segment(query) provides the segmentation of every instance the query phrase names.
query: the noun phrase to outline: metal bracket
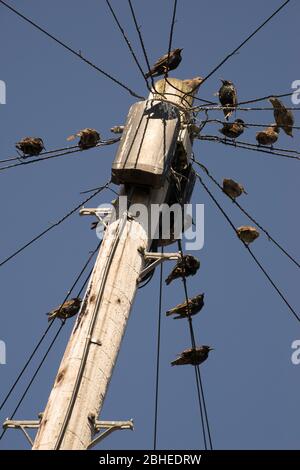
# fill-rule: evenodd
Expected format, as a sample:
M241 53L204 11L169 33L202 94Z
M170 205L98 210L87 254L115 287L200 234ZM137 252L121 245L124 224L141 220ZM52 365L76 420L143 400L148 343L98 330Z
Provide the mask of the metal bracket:
M103 428L105 430L98 436L88 445L87 450L95 446L95 445L113 432L117 430L123 430L127 429L134 430L134 424L132 419L127 421L103 421L93 420L94 431L97 435ZM41 422L42 414L40 414L40 420L25 421L21 420L12 420L6 419L3 424L3 428L6 429L10 428L15 429L21 429L21 430L32 447L34 443L31 437L26 430L26 428L38 430Z
M134 424L132 419L128 421L97 421L97 419L94 423L94 427L95 433L99 433L103 428L105 430L98 436L93 440L91 442L88 446L87 449L89 449L93 447L113 432L117 430L124 430L128 429L130 430L134 430Z
M81 216L95 216L99 221L101 223L106 227L107 227L110 217L112 213L112 209L110 208L84 208L84 207L80 209L79 214Z
M177 260L181 258L182 257L181 253L177 252L178 253L165 253L151 252L147 252L143 249L139 249L140 252L144 258L145 261L149 260L153 260L153 262L147 266L147 267L142 270L138 279L138 282L141 282L147 274L153 270L159 265L165 261L172 260Z
M31 437L26 430L26 428L33 429L38 429L40 424L40 420L38 421L23 421L12 420L6 419L3 424L3 428L6 429L10 428L15 429L21 429L26 438L29 442L32 447L34 445L33 441Z

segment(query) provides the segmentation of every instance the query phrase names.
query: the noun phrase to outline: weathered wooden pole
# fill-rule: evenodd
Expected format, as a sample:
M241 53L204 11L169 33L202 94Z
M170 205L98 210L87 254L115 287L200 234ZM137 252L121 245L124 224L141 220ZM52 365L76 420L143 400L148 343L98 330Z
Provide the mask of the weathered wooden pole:
M139 276L144 264L144 259L140 249L148 250L151 244L151 235L145 226L131 212L132 204L139 203L144 205L150 214L151 205L164 203L169 190L168 161L174 157L179 138L184 147L189 139L185 121L185 113L181 108L189 109L192 102L192 96L186 97L186 93L195 92L190 85L180 80L169 78L170 85L161 79L156 85L156 90L164 95L165 99L175 104L161 102L161 95L151 94L147 101L134 104L129 114L113 169L113 177L116 182L125 183L122 193L130 198L130 204L105 231L103 240L78 318L74 327L57 375L33 445L33 450L54 449L87 449L97 431L96 421L101 410L120 347L136 292Z

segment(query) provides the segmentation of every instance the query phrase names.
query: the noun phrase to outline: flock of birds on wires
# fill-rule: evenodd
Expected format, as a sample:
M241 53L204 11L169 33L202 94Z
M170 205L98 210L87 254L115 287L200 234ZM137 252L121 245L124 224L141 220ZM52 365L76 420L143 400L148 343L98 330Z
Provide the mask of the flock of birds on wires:
M190 135L192 139L213 140L240 147L241 145L236 141L248 127L257 125L246 123L238 117L232 122L228 121L240 108L235 85L229 80L222 80L222 85L217 93L219 104L198 98L207 104L191 108L192 117L189 123ZM204 292L191 298L187 296L186 278L196 275L200 267L200 260L189 254L183 254L181 249L181 257L164 282L168 285L179 278L183 281L185 290L185 301L168 310L165 315L178 319L188 319L191 331L192 347L184 350L171 362L172 366L189 364L195 366L196 380L198 391L205 446L206 442L203 418L202 401L204 406L204 410L211 449L212 447L204 395L200 376L199 365L205 361L213 348L206 345L196 346L191 317L199 313L204 306ZM109 145L119 141L120 137L103 141L99 132L92 128L86 128L67 138L67 142L79 138L77 146L50 151L46 151L42 137L25 137L16 143L17 157L0 160L0 164L18 159L18 163L0 167L0 171L20 165L68 154L87 150L103 145ZM270 153L274 150L276 154L300 160L300 152L285 149L285 155L277 152L283 149L274 149L273 145L277 142L281 130L293 138L294 118L292 111L276 96L265 97L272 103L275 122L271 122L261 131L257 132L256 137L257 144L241 143L254 147L250 149ZM81 294L89 277L84 283L77 296L69 299L70 294L78 282L92 257L91 255L62 304L48 312L49 325L33 352L0 406L0 411L17 384L55 319L60 319L63 326L68 319L78 314L82 305ZM221 184L212 176L207 168L192 156L192 161L230 198L255 225L259 227L274 244L295 264L300 267L299 263L235 200L246 193L244 186L230 178L224 178ZM297 319L300 321L300 318L252 252L249 247L261 234L255 226L246 225L236 228L203 181L201 176L197 174L199 181L223 214L256 263ZM145 80L150 78L155 91L153 78L164 75L166 81L170 71L178 67L182 59L182 48L171 49L172 37L177 5L175 0L170 37L170 47L168 53L163 56L143 75ZM133 96L142 98L121 82L101 69L13 8L1 0L1 3L50 38L129 92ZM196 84L192 94L229 58L238 50L290 1L288 0L280 7L232 53L228 56L205 78L198 77L187 81ZM7 262L69 216L77 211L77 206L72 211L3 261L0 266ZM225 138L202 135L202 131L208 122L221 122L223 127L218 130ZM225 121L208 118L208 111L223 111ZM132 54L137 61L129 43L108 1L112 13L119 26ZM144 47L131 2L128 0L143 49ZM125 126L121 125L110 128L114 134L122 134ZM86 200L90 199L109 186L108 182ZM204 111L207 118L199 121L198 115ZM14 416L24 398L24 394L12 415ZM250 102L261 101L262 99L248 101ZM91 228L95 228L97 224L93 223ZM144 49L145 57L149 65Z
M237 89L231 80L222 80L222 85L216 94L219 98L220 108L223 112L226 120L219 132L225 136L225 141L230 138L234 143L237 138L243 134L244 130L248 127L242 119L237 118L233 122L229 122L229 118L236 112L238 106ZM269 98L274 110L274 118L275 122L256 134L258 145L274 147L272 146L278 139L280 128L289 136L293 138L294 117L291 110L286 108L284 104L276 97ZM181 53L183 49L177 48L161 57L145 75L145 78L156 77L168 74L168 72L177 68L182 59ZM43 139L39 137L25 137L15 144L19 157L15 157L21 161L34 157L40 156L45 148ZM176 319L185 318L200 312L204 304L204 294L201 294L178 305L167 312L167 316L177 314ZM111 141L101 141L100 133L96 129L90 128L85 128L67 138L69 142L79 137L77 148L82 151L98 146L102 142L111 142ZM181 277L187 277L196 273L200 266L200 262L194 257L186 254L178 263L166 281L167 285L174 279ZM80 310L82 299L74 298L66 301L48 313L49 321L58 318L65 320L77 314ZM177 360L173 361L171 365L180 364L199 364L206 359L211 348L207 346L202 346L195 351L192 349L184 351ZM223 178L222 191L234 201L243 194L247 194L243 186L239 183L229 178ZM237 236L245 243L249 244L256 240L260 232L253 226L245 225L236 229ZM190 124L193 137L201 137L201 132L208 119L201 126ZM113 126L110 131L116 134L121 134L125 126ZM198 90L202 82L201 76L185 82L193 82ZM98 223L93 223L92 228L96 227Z

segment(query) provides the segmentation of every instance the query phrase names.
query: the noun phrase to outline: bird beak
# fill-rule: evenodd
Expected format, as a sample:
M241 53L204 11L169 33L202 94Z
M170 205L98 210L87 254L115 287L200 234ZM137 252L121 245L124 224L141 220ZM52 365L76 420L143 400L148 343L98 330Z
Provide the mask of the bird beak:
M215 349L210 347L209 350L210 351Z

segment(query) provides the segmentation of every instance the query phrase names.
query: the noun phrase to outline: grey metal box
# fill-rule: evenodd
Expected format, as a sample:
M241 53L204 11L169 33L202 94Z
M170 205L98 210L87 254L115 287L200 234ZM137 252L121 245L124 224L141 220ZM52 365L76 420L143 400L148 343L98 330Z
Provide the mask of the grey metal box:
M157 188L161 187L165 181L166 175L170 167L180 129L180 115L177 107L172 104L156 100L149 100L136 103L131 107L128 116L117 153L112 166L112 181L117 184L128 183L138 185L145 185Z

